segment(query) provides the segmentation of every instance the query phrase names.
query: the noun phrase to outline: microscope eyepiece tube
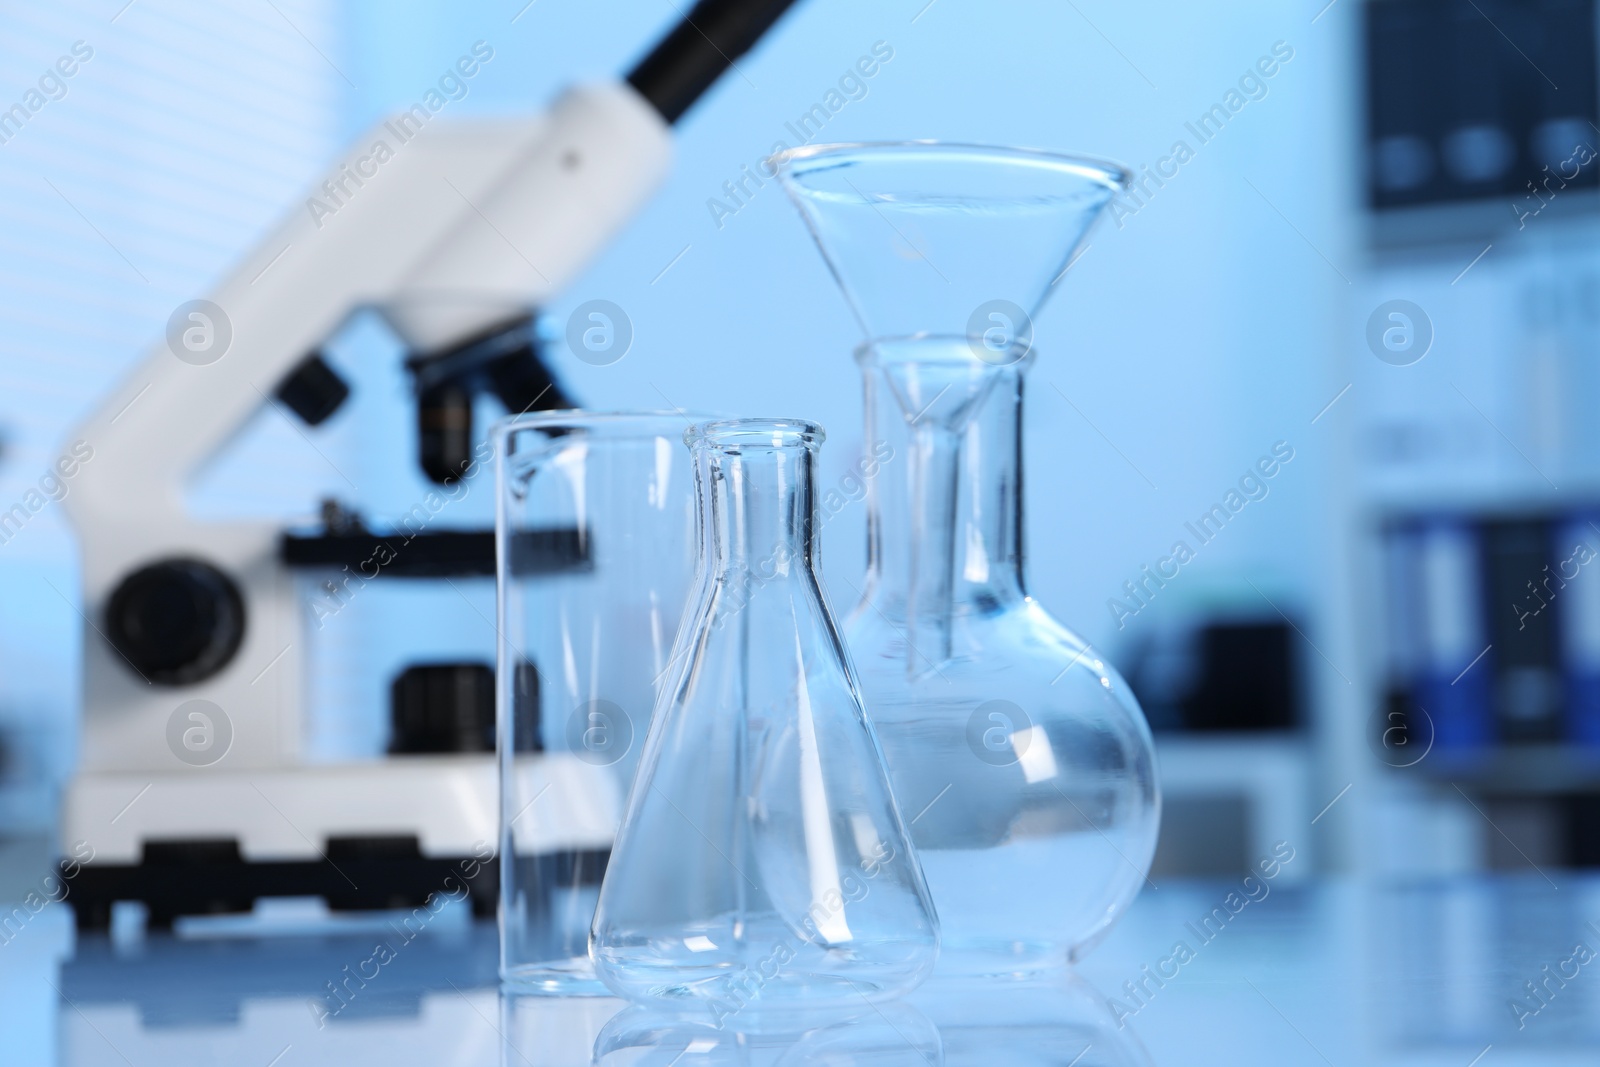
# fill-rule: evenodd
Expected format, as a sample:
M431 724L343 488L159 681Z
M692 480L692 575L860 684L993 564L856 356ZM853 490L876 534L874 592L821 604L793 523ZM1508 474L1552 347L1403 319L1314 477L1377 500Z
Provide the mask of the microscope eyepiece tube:
M744 55L783 14L795 0L701 0L675 28L628 74L626 81L657 110L668 123L675 123L739 56Z

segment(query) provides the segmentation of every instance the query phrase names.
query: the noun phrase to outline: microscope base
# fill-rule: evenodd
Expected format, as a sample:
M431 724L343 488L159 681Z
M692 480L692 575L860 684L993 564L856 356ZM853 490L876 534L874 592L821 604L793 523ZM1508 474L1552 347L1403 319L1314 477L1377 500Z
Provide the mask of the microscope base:
M69 786L63 817L62 886L83 928L104 927L116 900L145 903L151 926L165 926L180 915L246 912L261 897L317 896L337 911L423 906L431 895L471 896L475 914L492 916L497 898L498 778L493 755L393 757L365 763L231 770L200 768L180 773L84 773ZM518 773L532 776L540 803L518 825L519 849L524 832L536 837L538 850L610 848L618 800L597 787L596 768L566 755L526 759Z
M470 856L437 859L403 854L405 840L393 849L394 839L373 838L365 842L353 839L354 851L370 849L372 853L309 861L252 862L242 859L232 842L183 842L157 847L136 865L94 865L82 868L70 884L69 894L79 930L106 930L111 924L112 904L122 900L145 904L147 929L167 929L181 916L250 912L261 897L321 897L333 911L425 908L434 894L460 899L465 893L477 918L493 918L498 900L497 860L479 861ZM63 863L63 879L71 868ZM470 878L462 869L476 872Z

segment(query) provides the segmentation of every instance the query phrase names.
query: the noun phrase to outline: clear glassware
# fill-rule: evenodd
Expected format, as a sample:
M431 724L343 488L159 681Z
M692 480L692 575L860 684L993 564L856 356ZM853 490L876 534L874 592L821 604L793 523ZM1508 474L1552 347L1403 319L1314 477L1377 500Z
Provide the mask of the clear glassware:
M865 379L867 442L887 442L902 459L883 464L869 484L869 567L862 601L847 620L846 631L869 710L940 914L948 969L1014 973L1076 960L1105 934L1145 882L1158 833L1160 804L1150 732L1132 692L1099 652L1054 619L1026 593L1020 421L1026 372L1033 362L1032 317L1067 269L1088 226L1126 181L1125 172L1108 164L1029 151L915 143L807 147L781 154L779 172L868 338L856 355Z
M749 1009L757 1013L794 1004L848 1004L907 991L930 973L938 953L937 921L819 579L814 477L822 428L804 421L743 419L703 424L688 434L697 472L700 560L690 609L680 627L670 682L659 698L595 915L591 949L598 973L611 990L635 1000L697 998L711 1007L718 1022Z
M694 575L694 473L681 439L687 421L679 414L559 411L518 416L496 427L499 648L498 724L501 783L500 946L502 979L523 990L560 994L605 995L588 956L588 935L600 886L660 681L664 676ZM549 572L539 561L555 556L574 564Z

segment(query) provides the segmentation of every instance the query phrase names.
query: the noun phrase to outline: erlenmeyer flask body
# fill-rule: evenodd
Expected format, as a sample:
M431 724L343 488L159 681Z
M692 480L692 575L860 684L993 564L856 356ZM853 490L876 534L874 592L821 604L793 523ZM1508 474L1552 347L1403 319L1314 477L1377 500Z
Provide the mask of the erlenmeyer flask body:
M809 146L779 155L779 173L867 337L857 356L866 379L867 441L902 458L881 466L869 483L869 564L864 596L844 626L871 718L939 909L947 969L1014 973L1074 961L1102 937L1143 885L1154 850L1160 806L1150 734L1139 706L1113 667L1027 595L1024 572L1021 413L1025 374L1032 362L1032 317L1065 273L1086 230L1128 177L1114 165L1026 150L913 144ZM1071 492L1070 474L1056 483Z
M938 951L937 921L819 580L813 484L820 427L799 421L735 420L698 426L689 436L696 463L701 555L691 606L680 628L670 683L663 687L601 892L590 945L597 972L612 990L634 999L695 997L713 1002L720 1016L800 1001L823 1003L897 994L914 986L932 969Z

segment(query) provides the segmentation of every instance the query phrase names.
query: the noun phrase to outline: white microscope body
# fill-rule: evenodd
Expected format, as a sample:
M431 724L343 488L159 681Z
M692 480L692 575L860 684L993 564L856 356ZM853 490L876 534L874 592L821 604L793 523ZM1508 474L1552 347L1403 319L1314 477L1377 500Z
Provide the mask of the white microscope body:
M94 449L66 502L82 548L85 679L80 770L67 791L61 833L64 852L99 866L137 865L148 841L234 840L247 862L316 861L332 836L415 836L425 857L470 858L497 839L497 792L493 756L429 756L340 765L307 764L303 716L306 609L280 556L280 523L197 521L184 510L185 484L358 307L376 307L415 353L445 349L541 306L591 261L650 195L668 170L671 127L633 87L616 84L571 90L536 120L449 123L436 118L402 143L392 121L370 130L312 194L336 212L299 208L218 287L192 324L188 344L160 342L76 434ZM237 590L243 633L226 661L190 685L153 682L116 649L103 631L109 599L131 573L167 560L202 562L229 578ZM585 834L587 797L577 788L554 791L542 815L565 833ZM175 744L226 746L191 762L176 755Z

